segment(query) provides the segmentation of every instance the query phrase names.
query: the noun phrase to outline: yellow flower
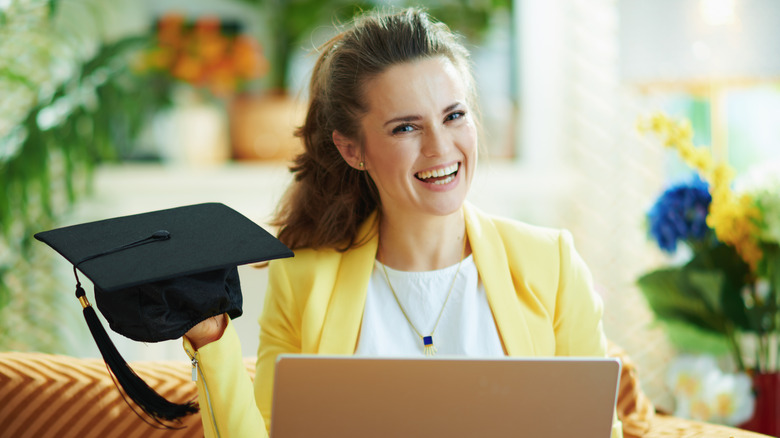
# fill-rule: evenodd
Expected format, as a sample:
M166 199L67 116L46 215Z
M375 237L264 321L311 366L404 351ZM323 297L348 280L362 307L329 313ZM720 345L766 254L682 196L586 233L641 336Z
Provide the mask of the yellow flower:
M690 147L679 147L677 148L679 156L683 159L683 161L687 163L691 163L696 153L695 149ZM679 144L677 140L670 139L667 140L667 143L672 145Z
M727 163L718 163L711 172L710 181L715 191L726 193L730 193L730 183L734 176L734 171Z
M696 169L701 173L706 174L712 172L714 164L713 158L709 151L703 148L697 148L693 154L691 160L692 166Z
M735 247L738 253L751 268L755 270L762 254L755 237L758 230L754 220L759 217L760 213L753 205L748 196L742 196L738 198L734 196L725 196L729 193L722 192L713 197L706 223L715 230L718 239Z
M689 123L682 122L678 124L670 123L666 127L667 137L665 143L666 145L676 147L682 152L683 151L690 153L695 150L691 142L692 138L692 129Z

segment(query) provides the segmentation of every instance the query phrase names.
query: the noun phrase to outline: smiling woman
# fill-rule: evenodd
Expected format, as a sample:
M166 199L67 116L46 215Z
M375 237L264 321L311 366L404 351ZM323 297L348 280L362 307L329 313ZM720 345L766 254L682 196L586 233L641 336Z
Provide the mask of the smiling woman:
M606 356L606 341L601 324L602 304L593 287L589 270L574 249L570 232L538 227L486 214L465 201L477 166L478 135L474 90L467 51L450 30L417 8L392 13L367 12L324 45L311 76L308 115L298 133L306 146L293 165L294 181L278 212L279 239L296 252L293 259L270 262L267 294L260 319L261 330L254 394L243 366L237 333L225 314L197 325L185 335L185 347L205 378L198 380L200 405L210 411L203 418L206 435L254 436L269 429L276 358L282 353L419 357L433 353L457 357ZM612 436L621 436L620 421L613 422Z
M473 177L477 159L477 144L476 127L467 103L467 91L463 75L447 57L439 56L391 66L365 84L365 99L367 110L360 120L361 138L350 138L336 130L333 137L335 145L348 164L356 169L361 162L377 189L381 203L383 237L380 241L380 253L396 253L400 248L385 250L387 245L406 240L407 247L414 250L407 254L399 253L394 265L407 270L431 270L457 263L457 243L431 246L440 254L423 253L415 243L431 232L419 227L426 222L437 228L453 223L453 228L463 228L461 217L449 222L443 218L458 213L466 197ZM425 221L426 216L437 216L441 221ZM399 235L391 237L391 230L402 231ZM436 260L442 260L442 266L435 266Z

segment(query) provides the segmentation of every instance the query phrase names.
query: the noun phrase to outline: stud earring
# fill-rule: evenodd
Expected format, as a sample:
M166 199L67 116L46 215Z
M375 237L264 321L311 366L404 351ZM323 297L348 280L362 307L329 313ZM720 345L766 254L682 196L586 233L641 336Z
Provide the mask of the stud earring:
M362 161L358 163L358 167L361 169L363 169L365 165L364 162L363 163Z

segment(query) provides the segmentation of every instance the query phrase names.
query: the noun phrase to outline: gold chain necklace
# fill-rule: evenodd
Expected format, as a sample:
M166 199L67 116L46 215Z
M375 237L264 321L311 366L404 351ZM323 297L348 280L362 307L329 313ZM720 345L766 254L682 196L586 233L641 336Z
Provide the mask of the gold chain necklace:
M413 330L420 338L423 344L423 351L426 356L434 356L437 350L433 343L433 336L442 316L447 303L452 292L465 255L467 237L464 233L463 242L463 247L460 260L455 274L441 309L431 332L428 336L423 336L414 325L405 311L389 279L384 263L379 263L382 267L386 281L402 313Z

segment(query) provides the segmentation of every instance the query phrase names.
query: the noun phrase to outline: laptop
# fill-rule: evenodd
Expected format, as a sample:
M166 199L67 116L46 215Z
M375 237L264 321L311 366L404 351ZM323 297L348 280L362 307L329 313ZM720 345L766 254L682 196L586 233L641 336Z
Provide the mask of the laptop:
M583 437L610 438L621 366L620 360L612 358L512 358L490 359L440 358L375 358L352 356L280 355L276 362L270 438L325 437L426 437L543 437L558 438Z

